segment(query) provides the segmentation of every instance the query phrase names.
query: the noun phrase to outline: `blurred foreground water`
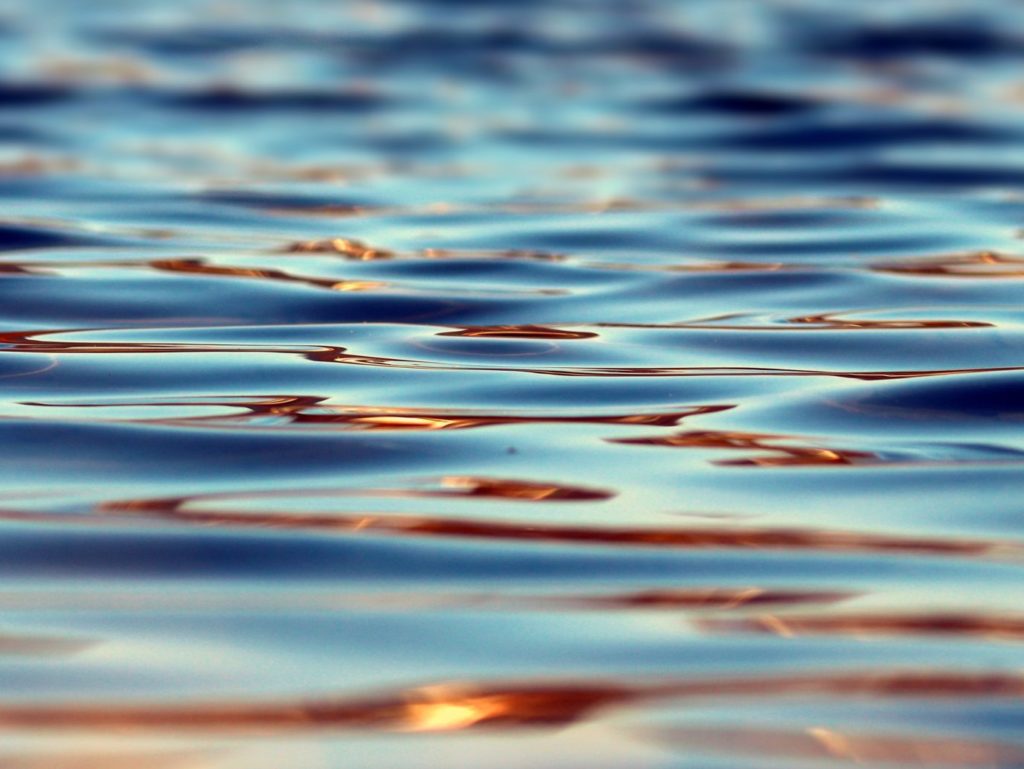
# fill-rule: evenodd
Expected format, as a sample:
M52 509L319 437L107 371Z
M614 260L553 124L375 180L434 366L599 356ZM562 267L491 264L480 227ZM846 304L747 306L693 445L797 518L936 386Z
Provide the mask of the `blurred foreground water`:
M1013 767L1024 766L1024 245L1024 5L1008 2L661 1L200 2L28 0L0 5L0 766L12 769L423 767L732 768L835 765Z

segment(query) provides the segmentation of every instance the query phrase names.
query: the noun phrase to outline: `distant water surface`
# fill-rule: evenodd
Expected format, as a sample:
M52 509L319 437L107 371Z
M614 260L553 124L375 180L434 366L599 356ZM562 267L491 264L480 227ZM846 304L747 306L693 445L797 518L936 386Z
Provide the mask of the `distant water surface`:
M723 0L271 2L21 0L0 5L0 763L12 769L282 769L433 767L629 769L875 766L1024 767L1024 5L994 0L867 3Z

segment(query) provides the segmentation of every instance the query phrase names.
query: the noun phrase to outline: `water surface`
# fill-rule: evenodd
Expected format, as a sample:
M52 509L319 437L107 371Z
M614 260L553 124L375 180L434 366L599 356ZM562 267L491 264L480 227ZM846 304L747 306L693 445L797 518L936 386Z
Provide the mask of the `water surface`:
M841 765L995 767L1024 766L1024 473L1024 247L1024 10L1004 1L846 5L825 0L417 2L8 1L0 14L0 762L15 769L422 767L757 767Z

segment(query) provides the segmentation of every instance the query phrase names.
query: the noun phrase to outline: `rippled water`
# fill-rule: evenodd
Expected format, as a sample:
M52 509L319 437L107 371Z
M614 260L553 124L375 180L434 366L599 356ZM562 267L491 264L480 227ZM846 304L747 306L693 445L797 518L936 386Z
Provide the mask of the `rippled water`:
M421 767L752 767L866 765L1024 766L1024 474L1024 246L1024 5L998 0L845 4L823 0L250 2L21 0L0 12L0 482L0 765L14 769Z

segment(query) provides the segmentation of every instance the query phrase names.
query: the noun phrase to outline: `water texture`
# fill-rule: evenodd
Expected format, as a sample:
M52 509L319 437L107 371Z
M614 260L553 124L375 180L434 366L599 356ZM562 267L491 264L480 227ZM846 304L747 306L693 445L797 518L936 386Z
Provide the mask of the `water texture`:
M278 769L444 767L633 769L876 766L1024 767L1024 5L1006 0L840 3L827 0L212 1L18 0L0 6L0 760L5 769Z

